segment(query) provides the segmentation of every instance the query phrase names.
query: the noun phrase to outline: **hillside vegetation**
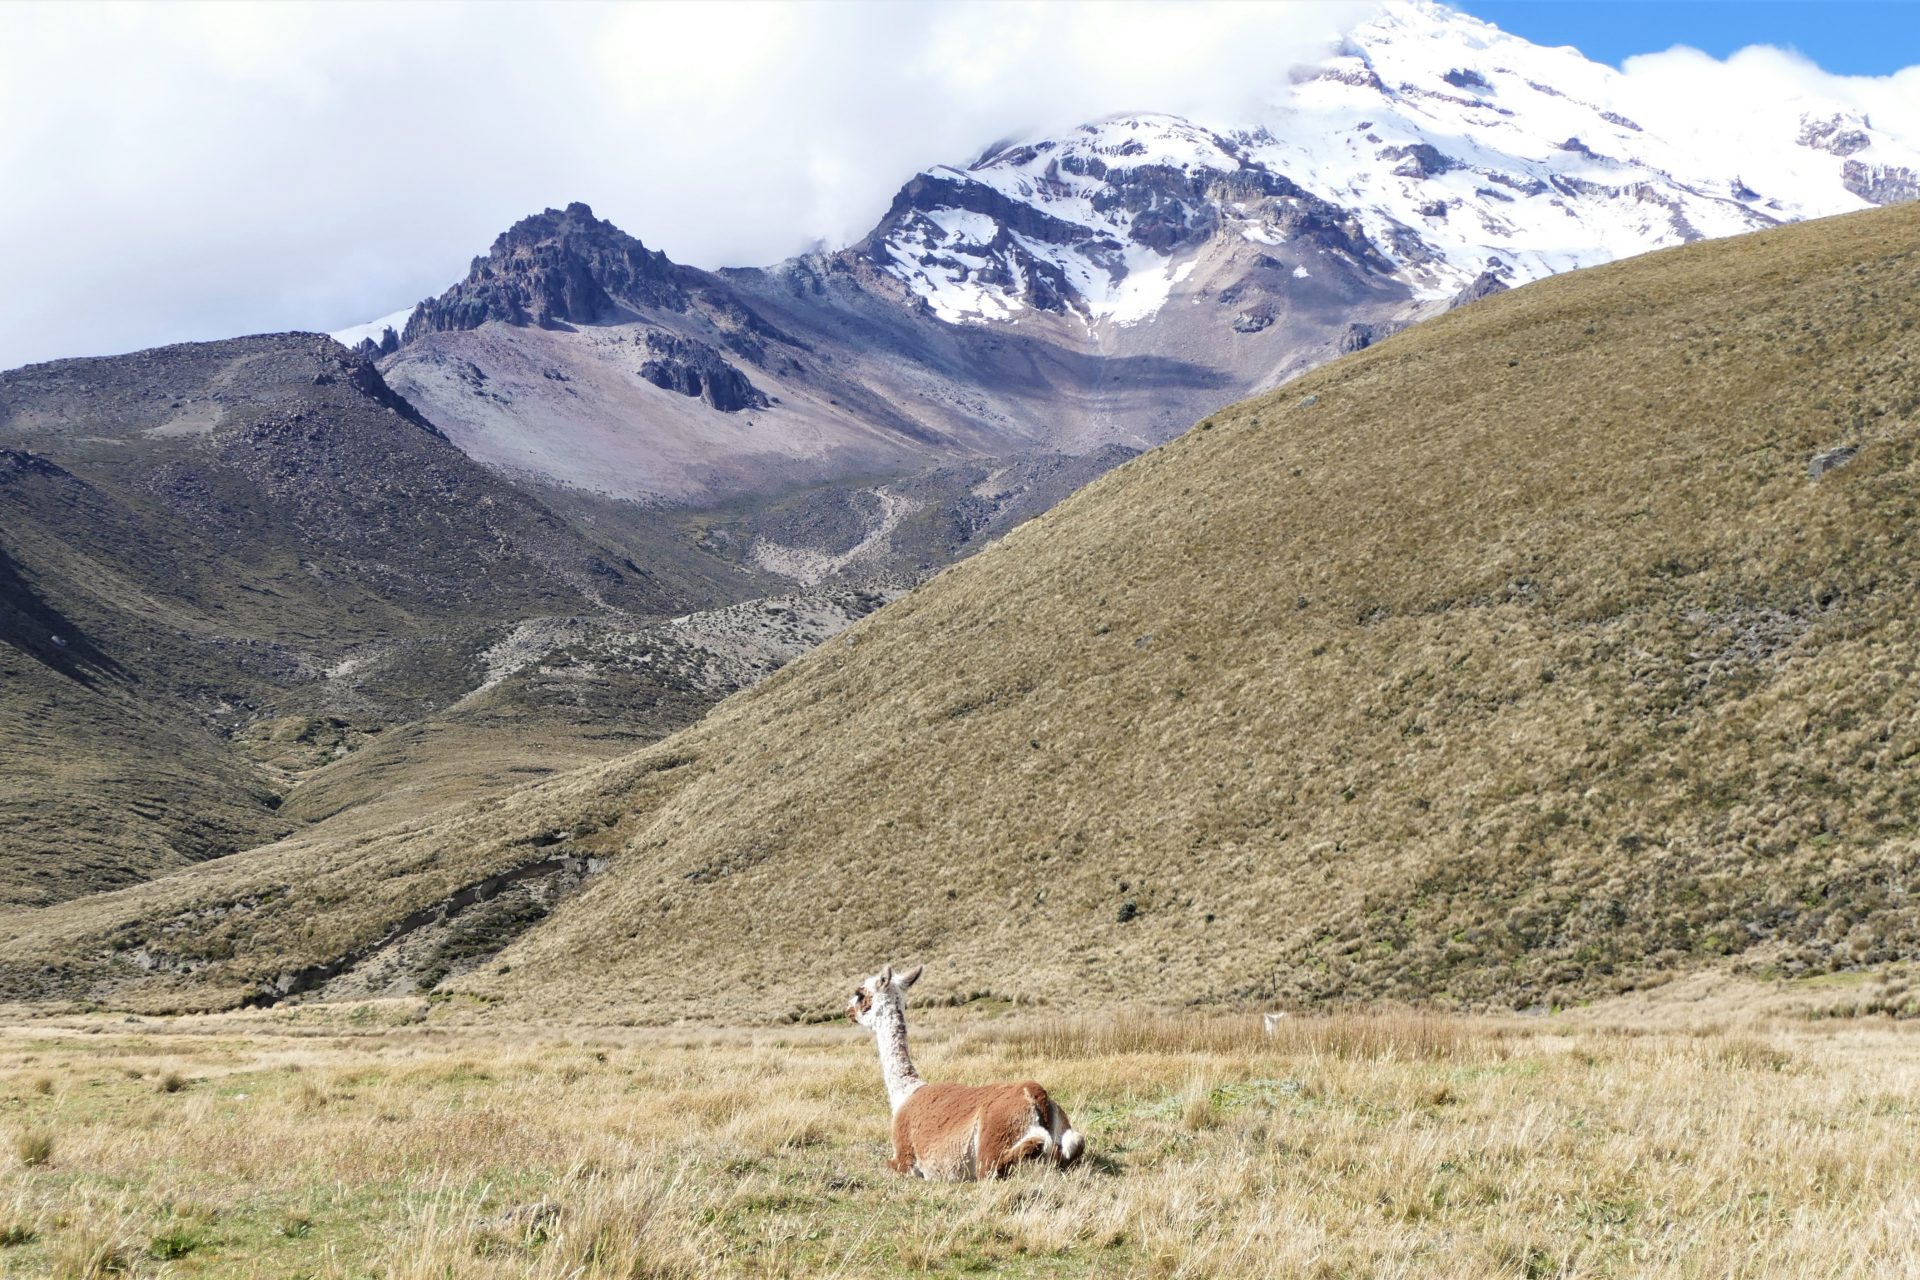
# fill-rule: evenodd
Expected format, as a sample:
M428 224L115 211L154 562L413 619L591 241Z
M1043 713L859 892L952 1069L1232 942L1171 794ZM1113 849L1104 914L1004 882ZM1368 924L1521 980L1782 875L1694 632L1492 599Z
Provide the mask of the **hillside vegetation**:
M1920 305L1920 207L1902 207L1689 247L1540 282L1453 312L1227 412L1118 470L654 748L516 793L348 842L305 841L220 860L124 891L4 919L0 961L13 994L169 1005L234 1001L278 973L364 947L403 914L561 845L610 858L609 869L498 957L448 983L490 1001L599 1017L803 1017L837 1008L841 987L884 957L932 961L929 984L1055 1000L1305 1001L1391 998L1528 1007L1578 1001L1733 957L1766 973L1816 973L1914 954L1920 926L1905 887L1920 863L1920 699L1913 603L1920 371L1910 357ZM1858 455L1814 481L1809 459L1845 445Z

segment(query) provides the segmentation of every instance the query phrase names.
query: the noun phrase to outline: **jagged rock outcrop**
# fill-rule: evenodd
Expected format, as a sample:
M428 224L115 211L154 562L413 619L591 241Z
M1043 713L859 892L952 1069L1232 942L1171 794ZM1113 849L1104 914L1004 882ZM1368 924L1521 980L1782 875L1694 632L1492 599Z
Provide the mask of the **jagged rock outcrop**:
M1392 171L1396 176L1420 179L1430 179L1461 167L1459 162L1443 153L1431 143L1422 142L1382 149L1381 159L1398 161Z
M430 332L473 329L491 320L518 326L552 327L569 322L590 322L614 318L623 306L683 311L689 303L684 285L686 270L608 222L596 218L588 205L578 202L523 219L496 239L487 256L474 259L468 278L440 296L419 305L400 340L408 343Z
M382 331L378 342L371 338L365 338L352 349L365 360L373 361L399 350L400 342L399 336L391 326L386 326Z
M1500 269L1497 264L1491 266L1453 296L1448 303L1449 308L1461 306L1504 291L1512 287L1499 275Z
M653 385L688 396L701 398L712 407L723 412L768 407L770 398L753 386L749 379L706 343L658 331L648 331L640 342L649 357L636 372Z

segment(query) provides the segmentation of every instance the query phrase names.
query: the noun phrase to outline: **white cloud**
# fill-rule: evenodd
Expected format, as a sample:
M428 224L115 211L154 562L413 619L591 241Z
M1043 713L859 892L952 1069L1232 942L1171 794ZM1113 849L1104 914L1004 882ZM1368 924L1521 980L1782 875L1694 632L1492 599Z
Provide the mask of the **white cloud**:
M1728 103L1747 103L1762 106L1792 103L1809 98L1842 103L1868 115L1876 127L1905 140L1920 139L1920 66L1911 66L1886 77L1852 76L1829 73L1797 51L1756 44L1736 52L1723 61L1686 45L1626 59L1621 68L1637 91L1672 108L1708 116L1725 115Z
M1229 114L1317 51L1371 3L916 3L559 5L443 4L2 5L0 14L0 241L5 243L0 365L279 328L338 328L443 289L518 216L577 199L679 260L705 266L768 263L821 241L845 244L868 230L902 181L927 164L966 160L997 137L1137 108Z
M1809 107L1836 104L1863 114L1876 128L1910 144L1920 144L1920 66L1911 66L1886 77L1850 76L1827 72L1799 52L1758 44L1739 50L1723 60L1684 45L1627 59L1621 66L1630 91L1645 105L1645 114L1671 129L1711 135L1723 134L1729 126L1769 124L1796 118Z

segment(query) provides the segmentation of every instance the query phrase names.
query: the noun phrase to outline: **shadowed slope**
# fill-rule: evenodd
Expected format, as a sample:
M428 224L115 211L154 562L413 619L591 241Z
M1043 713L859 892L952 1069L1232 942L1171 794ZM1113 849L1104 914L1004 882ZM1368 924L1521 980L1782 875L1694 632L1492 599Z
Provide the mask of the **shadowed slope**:
M451 702L477 684L476 653L520 616L599 613L672 614L702 600L726 565L702 579L686 565L709 557L648 553L566 519L463 456L363 361L320 335L280 334L36 365L0 373L0 827L10 839L0 870L0 902L39 903L117 885L274 839L298 825L281 806L306 770L389 726Z
M604 1016L812 1012L873 956L910 956L953 983L1047 996L1282 999L1384 996L1535 1005L1621 989L1734 953L1796 973L1913 954L1920 936L1902 886L1920 862L1920 703L1912 597L1920 375L1908 356L1920 299L1920 209L1898 208L1677 250L1531 285L1451 314L1232 410L1127 465L653 749L473 808L343 846L285 846L42 913L9 917L0 957L16 994L100 993L158 1003L229 998L283 968L337 957L399 916L564 839L613 866L488 967L456 981L481 995ZM164 954L158 977L92 955L107 940ZM1814 481L1809 458L1845 444L1859 453Z

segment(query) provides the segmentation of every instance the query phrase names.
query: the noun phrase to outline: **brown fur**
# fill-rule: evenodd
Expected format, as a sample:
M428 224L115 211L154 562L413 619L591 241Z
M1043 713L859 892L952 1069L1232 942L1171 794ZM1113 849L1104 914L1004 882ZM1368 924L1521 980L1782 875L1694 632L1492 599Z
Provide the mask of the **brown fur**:
M1033 1126L1047 1127L1056 1109L1041 1085L1030 1081L982 1086L931 1084L918 1089L897 1112L893 1125L894 1154L888 1166L896 1171L945 1180L1000 1177L1018 1163L1044 1155L1049 1145L1037 1137L1025 1137Z

